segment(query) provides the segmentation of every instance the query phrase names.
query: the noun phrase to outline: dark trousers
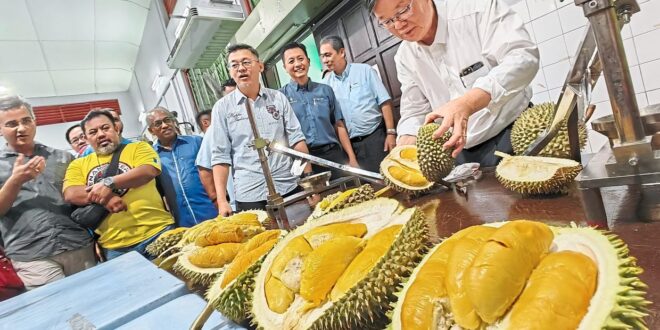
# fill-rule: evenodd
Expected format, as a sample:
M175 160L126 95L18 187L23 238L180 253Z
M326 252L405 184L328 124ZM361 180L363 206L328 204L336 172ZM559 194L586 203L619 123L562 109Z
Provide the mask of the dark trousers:
M495 166L500 162L501 158L493 154L497 150L509 154L513 154L513 150L510 137L513 124L512 123L497 135L488 140L468 149L463 149L456 159L456 163L457 165L474 162L480 163L481 167L491 167Z
M347 164L347 159L346 155L342 149L338 144L328 144L322 146L314 147L310 147L310 154L317 157L334 162L341 164ZM327 171L331 171L331 179L336 179L347 175L342 171L328 168L313 164L312 165L312 169L315 174Z
M384 150L384 145L386 137L386 134L381 124L373 133L365 136L352 138L351 143L358 162L361 169L373 172L379 172L380 164L387 154Z
M267 201L265 200L261 201L253 202L244 202L236 201L236 204L237 212L240 212L250 210L266 210L266 207ZM295 194L303 190L301 189L303 188L297 187L296 188L289 192L283 195L282 197L287 197Z

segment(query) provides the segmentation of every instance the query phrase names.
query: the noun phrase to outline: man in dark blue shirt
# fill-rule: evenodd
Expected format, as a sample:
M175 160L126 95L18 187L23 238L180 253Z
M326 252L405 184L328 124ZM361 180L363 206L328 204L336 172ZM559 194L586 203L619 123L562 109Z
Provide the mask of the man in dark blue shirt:
M203 221L217 217L218 212L213 200L209 196L203 186L195 162L203 139L198 136L183 136L178 134L176 130L176 118L166 109L158 106L147 114L148 131L159 139L153 146L160 157L163 170L163 174L167 175L173 184L176 195L177 214L174 214L179 226L186 227L191 227Z
M285 46L281 52L284 67L291 77L291 82L283 87L280 91L286 95L300 123L311 154L318 157L342 164L348 164L355 167L359 167L348 134L343 118L342 112L331 87L327 85L313 82L308 75L310 62L304 45L294 42ZM328 170L322 167L313 165L313 171L317 173ZM344 175L341 171L332 170L332 177L336 178Z

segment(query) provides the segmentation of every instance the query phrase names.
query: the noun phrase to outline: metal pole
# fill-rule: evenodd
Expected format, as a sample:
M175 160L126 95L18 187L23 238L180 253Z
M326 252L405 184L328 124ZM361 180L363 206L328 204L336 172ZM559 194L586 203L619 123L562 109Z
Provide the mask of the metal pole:
M263 170L268 191L268 199L270 200L275 198L278 194L275 188L273 181L272 174L269 167L267 155L266 157L264 150L267 144L260 136L256 123L252 109L250 103L250 99L246 97L245 102L245 107L254 137L255 148L257 151L262 169Z
M585 14L592 26L602 66L606 78L606 85L610 96L610 100L620 141L622 144L638 142L646 139L635 95L620 32L619 24L613 0L591 0L581 4Z

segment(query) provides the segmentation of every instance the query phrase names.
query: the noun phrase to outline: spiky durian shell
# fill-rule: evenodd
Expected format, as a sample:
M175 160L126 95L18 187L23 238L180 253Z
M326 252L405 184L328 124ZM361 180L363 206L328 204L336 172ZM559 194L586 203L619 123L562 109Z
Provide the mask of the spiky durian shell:
M384 227L396 224L406 224L388 251L364 279L360 281L343 296L329 307L325 304L314 311L322 310L323 314L301 327L312 329L363 329L382 328L387 322L386 313L397 289L401 282L410 272L421 258L428 243L428 230L422 211L415 209L403 209L399 203L394 200L382 198L375 199L329 214L298 228L278 244L265 259L256 280L255 289L252 308L253 321L260 328L269 329L273 328L263 322L271 322L265 314L273 312L260 310L268 307L265 300L264 284L269 275L269 271L273 261L282 250L290 241L316 227L339 222L365 221L372 232L376 233Z
M561 193L566 191L567 186L571 184L582 169L581 163L570 160L557 158L522 156L506 156L498 165L495 173L498 180L505 188L524 195L540 195ZM522 173L519 178L511 176L510 173L519 171L507 171L506 168L511 166L522 167L526 162L530 164L535 164L539 162L545 162L549 164L559 164L558 166L553 165L552 174L547 176L544 180L526 180Z
M418 131L416 146L417 146L417 156L421 172L430 182L436 182L448 175L455 166L455 160L450 156L453 149L443 150L443 144L451 137L451 133L447 132L440 138L436 140L432 137L434 132L439 128L439 124L430 123L421 127Z
M162 234L153 242L149 244L146 248L146 252L155 257L158 256L171 247L175 245L180 241L184 234L188 229L184 227L180 227L171 230Z
M321 209L321 205L324 203L333 203L335 199L340 197L342 193L341 191L327 196L316 206L314 211L310 217L310 219L314 219L331 212L337 211L375 198L375 192L372 186L368 184L364 184L358 188L343 200L338 202L326 209Z
M188 255L200 247L191 244L183 247L183 252L178 257L176 262L173 267L174 271L184 277L190 284L196 285L200 285L207 287L224 271L225 267L215 268L204 268L193 265L188 259Z
M511 135L511 141L515 155L521 155L553 121L555 112L555 104L551 102L536 105L524 111L515 122L512 128ZM542 151L537 156L542 156L564 158L570 158L570 148L567 125L564 120L558 133ZM585 146L587 138L586 128L583 122L579 120L578 127L579 144L581 149Z
M396 191L406 193L412 195L416 195L424 193L430 191L433 187L433 183L431 182L422 186L414 186L406 183L393 177L388 171L389 165L395 165L404 166L403 164L399 163L392 159L386 158L381 162L380 167L380 172L383 177L383 181L387 186Z

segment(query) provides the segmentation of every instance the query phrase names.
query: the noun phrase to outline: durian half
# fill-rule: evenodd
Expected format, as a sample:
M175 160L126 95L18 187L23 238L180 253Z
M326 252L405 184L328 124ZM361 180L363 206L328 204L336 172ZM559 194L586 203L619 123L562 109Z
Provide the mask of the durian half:
M505 188L524 195L534 195L559 193L565 191L582 169L581 164L575 161L567 159L559 158L524 156L512 156L496 151L495 154L503 158L496 168L496 177Z

